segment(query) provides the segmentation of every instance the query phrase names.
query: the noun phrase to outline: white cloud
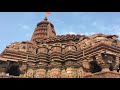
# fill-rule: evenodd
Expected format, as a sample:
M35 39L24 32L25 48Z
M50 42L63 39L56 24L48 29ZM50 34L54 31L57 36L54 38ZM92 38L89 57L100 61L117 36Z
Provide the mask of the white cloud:
M57 19L55 20L55 24L65 24L65 22L61 20Z
M20 28L25 30L29 30L31 28L27 25L25 25L19 24Z
M33 37L32 36L32 32L30 33L26 33L26 35L25 36L29 38Z
M30 27L26 25L23 25L22 28L25 29L29 29Z
M82 35L87 35L87 36L95 34L97 32L84 32L86 33L82 33Z
M95 20L92 24L92 26L97 26L97 22Z
M69 32L66 34L77 34L74 32Z
M60 33L61 31L60 35L63 34L71 34L75 33L74 29L75 29L73 25L69 25L67 28L67 26L60 29Z

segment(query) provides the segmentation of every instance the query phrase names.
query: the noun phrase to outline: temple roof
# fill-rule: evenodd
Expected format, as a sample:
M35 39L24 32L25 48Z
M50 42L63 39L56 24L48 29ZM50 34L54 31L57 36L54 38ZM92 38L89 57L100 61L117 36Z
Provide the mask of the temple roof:
M52 42L63 41L76 40L80 40L81 37L85 37L85 35L79 35L81 34L76 35L72 34L68 34L66 35L58 35L54 38L49 38L48 37L47 42Z
M50 23L53 28L54 28L54 26L50 21L49 23L48 18L46 16L43 21L41 21L36 25L39 26L42 24L49 24Z

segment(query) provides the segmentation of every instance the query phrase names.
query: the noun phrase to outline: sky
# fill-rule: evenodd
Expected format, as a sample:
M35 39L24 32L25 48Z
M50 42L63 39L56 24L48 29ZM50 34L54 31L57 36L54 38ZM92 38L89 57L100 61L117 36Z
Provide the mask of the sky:
M120 36L120 12L50 12L52 13L48 15L48 20L54 25L57 35L68 34L78 34L91 35L96 33L111 34L115 34L119 36ZM36 26L38 22L42 21L44 18L44 12L0 12L0 54L5 48L5 47L9 45L14 42L19 42L29 40L31 39L33 33Z

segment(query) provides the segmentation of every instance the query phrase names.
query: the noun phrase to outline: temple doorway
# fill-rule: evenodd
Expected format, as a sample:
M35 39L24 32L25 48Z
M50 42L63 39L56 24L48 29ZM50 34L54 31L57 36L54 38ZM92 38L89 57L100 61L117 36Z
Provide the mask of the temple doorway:
M92 61L88 64L90 64L90 72L93 73L100 72L102 69L101 68L97 63L97 61Z
M19 76L20 74L19 66L17 65L11 65L6 71L6 73L10 74L8 75Z

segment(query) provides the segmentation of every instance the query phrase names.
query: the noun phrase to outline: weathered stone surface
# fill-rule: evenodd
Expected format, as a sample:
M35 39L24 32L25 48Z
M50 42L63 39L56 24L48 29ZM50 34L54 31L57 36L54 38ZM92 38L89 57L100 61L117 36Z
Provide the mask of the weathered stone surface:
M98 73L91 75L85 76L85 78L120 78L120 74L112 72L100 72L102 73Z

